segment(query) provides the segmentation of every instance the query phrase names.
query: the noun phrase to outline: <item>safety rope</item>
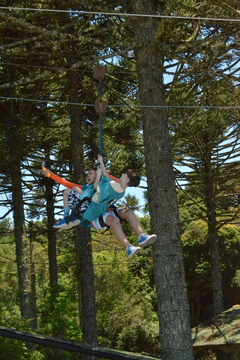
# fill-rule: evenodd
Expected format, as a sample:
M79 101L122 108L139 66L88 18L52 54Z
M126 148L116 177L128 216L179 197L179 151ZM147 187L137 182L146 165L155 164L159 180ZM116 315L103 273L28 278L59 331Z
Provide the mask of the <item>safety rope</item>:
M104 86L102 82L104 80L106 72L106 68L107 67L98 65L94 70L94 78L99 81L98 82L98 93L99 97L95 102L95 109L97 113L98 115L99 113L99 126L100 138L99 153L103 158L104 152L104 141L103 128L102 115L106 109L107 105L106 101L102 100L104 93ZM82 216L86 209L89 205L91 201L92 200L86 197L83 199L78 201L78 203L72 210L70 215L66 221L67 225L71 222L73 218L77 217L82 220ZM85 220L85 221L81 223L82 228L87 226L89 222ZM86 205L86 207L83 206Z
M102 118L105 111L107 107L107 101L103 100L104 90L103 80L104 80L106 73L106 66L98 65L97 65L94 70L94 78L99 81L98 82L98 94L99 98L95 100L95 110L98 115L99 113L99 129L100 135L99 154L103 157L104 155L104 140L103 123Z

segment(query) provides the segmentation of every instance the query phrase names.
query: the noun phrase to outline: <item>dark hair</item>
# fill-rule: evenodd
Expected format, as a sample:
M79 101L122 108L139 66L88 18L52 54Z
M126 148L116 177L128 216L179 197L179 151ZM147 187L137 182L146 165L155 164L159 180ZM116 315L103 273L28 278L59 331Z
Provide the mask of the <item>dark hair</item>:
M126 172L127 175L130 180L128 183L128 186L131 187L137 187L139 184L141 179L139 174L135 171L131 169L128 169Z

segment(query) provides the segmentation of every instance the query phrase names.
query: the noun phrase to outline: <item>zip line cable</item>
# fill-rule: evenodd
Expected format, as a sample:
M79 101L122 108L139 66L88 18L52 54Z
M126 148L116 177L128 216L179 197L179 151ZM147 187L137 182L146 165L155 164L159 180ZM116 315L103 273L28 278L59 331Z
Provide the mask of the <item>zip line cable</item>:
M92 73L92 70L84 70L72 67L62 67L39 65L32 65L19 63L1 62L0 65L10 65L18 67L34 68L55 70L64 71L72 71L80 73ZM133 70L131 71L126 71L120 70L118 71L112 71L110 76L113 74L128 74L133 75L137 73L137 72Z
M187 105L124 105L108 104L108 108L139 108L161 108L188 109L186 108L193 109L206 109L204 110L213 109L240 109L240 105L238 106L209 106ZM53 104L64 105L85 106L89 107L93 107L96 105L92 104L78 103L66 102L50 100L42 100L25 98L9 97L0 96L0 99L12 100L21 101L25 101L36 102Z
M176 19L187 20L194 20L213 21L234 22L240 22L240 17L239 19L219 18L195 17L185 16L169 15L165 15L143 14L122 13L110 12L104 12L77 10L71 10L49 9L43 9L18 7L8 7L0 6L0 9L7 10L15 10L34 11L49 12L53 12L77 14L103 15L112 16L133 17L139 17L160 18Z
M5 10L15 10L32 11L51 12L62 13L81 14L104 15L111 16L134 17L166 18L171 19L194 20L213 21L234 22L240 22L240 19L217 18L197 17L178 16L172 15L165 15L143 14L120 13L104 12L98 12L78 10L71 10L49 9L26 8L22 7L8 7L0 6L0 9ZM185 105L187 106L171 105L132 105L108 105L108 107L129 108L176 108L182 108L216 109L239 109L240 106L194 106ZM84 106L88 106L93 107L94 105L92 104L76 103L46 100L30 99L26 98L6 97L0 96L0 99L23 101L37 102L67 105Z

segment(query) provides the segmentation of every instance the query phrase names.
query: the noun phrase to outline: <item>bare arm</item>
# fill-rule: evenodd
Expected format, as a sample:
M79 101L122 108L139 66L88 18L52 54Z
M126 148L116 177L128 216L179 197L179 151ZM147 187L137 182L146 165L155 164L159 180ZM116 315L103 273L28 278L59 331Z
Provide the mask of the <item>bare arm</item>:
M102 156L100 155L98 155L98 159L97 159L99 163L102 170L102 175L105 176L109 177L109 175L105 167Z
M83 192L83 191L80 187L76 186L75 186L71 189L74 191L79 193L80 194L84 193Z
M99 155L98 158L98 160L101 166L102 170L102 174L105 176L109 177L114 180L114 181L119 182L119 179L109 174L108 173L103 162L103 159L101 155Z
M94 184L94 189L97 190L98 185L100 181L102 174L102 170L98 168L96 172L96 178Z

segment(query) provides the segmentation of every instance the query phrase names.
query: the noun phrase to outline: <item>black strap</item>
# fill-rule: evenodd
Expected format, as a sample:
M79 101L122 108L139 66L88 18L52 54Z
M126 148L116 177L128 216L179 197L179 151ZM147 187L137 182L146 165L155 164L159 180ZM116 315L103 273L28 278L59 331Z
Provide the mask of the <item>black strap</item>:
M120 223L126 222L126 219L121 218L119 214L118 215L117 207L114 205L113 205L107 210L110 211L112 210L117 218L119 219ZM100 226L103 228L105 228L110 229L111 227L106 224L103 219L103 215L102 215L98 218Z
M113 205L107 210L112 210L117 218L119 219L120 223L126 222L126 219L121 218L121 216L119 214L117 209L119 209L114 205Z
M107 229L110 229L110 226L109 226L104 222L102 214L99 218L99 223L102 228L106 228L107 226Z
M71 213L69 217L67 218L66 222L68 225L70 221L76 216L80 217L78 218L81 219L82 217L82 216L86 209L85 208L83 212L81 212L81 205L86 201L88 201L89 205L91 202L91 198L87 197L82 198L84 199L79 200L79 201L75 207L73 208Z

